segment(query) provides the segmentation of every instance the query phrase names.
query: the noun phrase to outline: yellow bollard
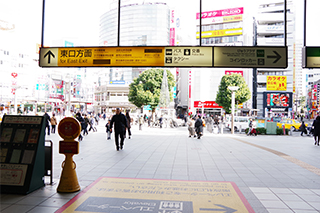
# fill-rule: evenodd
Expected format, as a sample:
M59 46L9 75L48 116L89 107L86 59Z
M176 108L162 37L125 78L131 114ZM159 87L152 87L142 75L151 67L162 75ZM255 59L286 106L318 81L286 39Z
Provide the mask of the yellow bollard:
M76 164L73 160L73 155L79 153L79 142L73 140L80 135L81 129L80 123L76 119L72 117L66 117L59 122L58 129L58 133L64 140L59 142L59 153L64 154L65 156L65 160L62 164L62 171L59 184L57 190L59 192L75 192L81 190L78 180L76 172Z
M79 184L78 181L76 171L76 164L73 160L73 154L65 154L65 160L62 164L62 168L63 168L60 179L60 181L59 185L57 189L58 192L75 192L80 190L81 189Z

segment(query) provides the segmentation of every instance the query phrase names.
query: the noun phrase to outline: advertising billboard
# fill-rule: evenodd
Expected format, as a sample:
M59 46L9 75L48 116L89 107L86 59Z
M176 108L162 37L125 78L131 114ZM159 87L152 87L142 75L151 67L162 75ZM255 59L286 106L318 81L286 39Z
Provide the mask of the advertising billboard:
M235 28L231 29L227 29L217 30L207 31L203 31L201 35L202 35L202 38L220 37L227 36L242 35L243 33L243 29L241 28ZM196 38L199 39L200 36L198 35L201 33L197 32L196 34Z
M238 7L236 8L230 8L221 10L217 10L211 11L202 12L202 19L212 18L217 17L230 16L243 14L244 10L243 7ZM200 13L197 13L196 15L196 19L200 19Z
M264 108L266 108L273 111L287 112L289 108L292 108L292 92L264 92L263 95L264 98L263 101Z
M287 89L287 76L267 76L267 90L286 91Z

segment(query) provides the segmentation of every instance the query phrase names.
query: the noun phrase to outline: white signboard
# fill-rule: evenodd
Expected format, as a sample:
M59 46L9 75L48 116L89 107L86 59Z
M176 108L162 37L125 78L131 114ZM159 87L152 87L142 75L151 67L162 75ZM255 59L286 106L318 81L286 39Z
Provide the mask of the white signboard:
M24 185L28 165L16 164L0 164L0 175L1 173L0 180L0 185L22 186Z
M220 47L214 46L214 60L213 67L225 67L248 68L287 68L287 47L276 47L260 46L254 47L232 46L224 47L218 46Z
M165 47L165 67L171 66L174 67L212 67L212 47Z

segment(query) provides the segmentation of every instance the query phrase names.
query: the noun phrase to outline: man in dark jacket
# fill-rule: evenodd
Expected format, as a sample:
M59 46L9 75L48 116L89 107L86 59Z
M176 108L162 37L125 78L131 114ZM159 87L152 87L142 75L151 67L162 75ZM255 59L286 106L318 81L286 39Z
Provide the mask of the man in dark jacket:
M50 118L50 117L47 112L45 112L44 116L47 132L49 136L50 134L50 124L49 124L51 119Z
M198 136L198 138L199 140L201 136L203 131L203 122L200 116L197 116L197 118L195 124L195 130Z
M80 112L76 113L76 118L79 122L81 126L81 130L79 135L78 140L81 141L83 140L83 135L82 137L81 133L83 130L85 121Z
M125 115L121 113L121 111L118 107L116 110L116 114L112 117L110 125L111 130L112 132L113 125L114 123L115 140L116 150L119 151L119 147L121 149L123 149L124 141L124 136L126 131L127 125L127 120ZM120 143L120 147L119 144L119 135L121 140Z

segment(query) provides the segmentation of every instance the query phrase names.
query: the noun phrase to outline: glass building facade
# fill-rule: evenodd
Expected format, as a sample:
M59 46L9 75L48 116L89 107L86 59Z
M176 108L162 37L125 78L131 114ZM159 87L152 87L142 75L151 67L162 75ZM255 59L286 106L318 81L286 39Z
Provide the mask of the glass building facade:
M165 3L158 2L152 3L142 2L138 3L134 1L128 1L124 2L121 2L120 13L120 28L119 32L120 36L119 46L168 46L170 39L170 7ZM129 85L135 77L148 68L127 68L104 68L99 71L98 84L95 93L95 106L97 111L109 111L116 107L134 108L134 106L128 102ZM100 19L99 46L118 46L118 5L114 5L111 9L102 15Z
M169 44L170 28L170 8L164 3L146 3L144 4L134 4L122 5L120 11L120 46L163 46ZM118 9L114 8L107 12L101 16L100 27L100 36L99 40L101 46L116 46L118 37Z

